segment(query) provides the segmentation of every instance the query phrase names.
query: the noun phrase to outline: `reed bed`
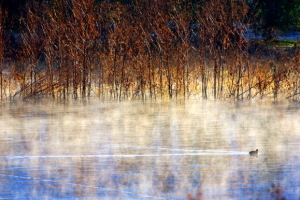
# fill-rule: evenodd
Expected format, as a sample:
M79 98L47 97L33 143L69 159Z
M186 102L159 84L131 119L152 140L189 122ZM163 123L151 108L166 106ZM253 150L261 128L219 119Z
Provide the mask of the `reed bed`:
M104 99L126 100L131 99L171 99L204 98L223 99L284 98L298 100L300 92L299 65L300 54L296 46L292 48L269 47L246 39L245 34L252 22L249 16L249 11L245 1L225 1L221 0L203 1L176 1L166 2L161 0L149 1L133 1L129 4L111 3L102 2L97 4L92 0L75 0L70 1L56 0L40 2L32 1L27 4L22 15L19 20L21 30L17 33L10 29L5 10L0 9L0 100L40 98L61 98L59 99L98 97Z

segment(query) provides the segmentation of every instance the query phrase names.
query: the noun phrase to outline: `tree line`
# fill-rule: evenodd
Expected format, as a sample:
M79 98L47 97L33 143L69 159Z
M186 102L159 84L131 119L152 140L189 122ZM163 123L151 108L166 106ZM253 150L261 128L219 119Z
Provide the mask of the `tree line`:
M161 0L120 2L85 0L71 0L35 1L31 0L26 2L18 19L11 22L9 14L6 9L1 8L0 17L0 75L1 99L50 97L63 99L95 96L120 100L127 99L187 98L192 97L238 99L262 97L269 96L291 98L298 98L299 88L299 54L296 47L288 51L278 50L247 41L245 37L246 32L253 23L253 18L249 18L250 7L247 1L217 0L206 1L202 0L194 1L181 0L177 1L165 1Z

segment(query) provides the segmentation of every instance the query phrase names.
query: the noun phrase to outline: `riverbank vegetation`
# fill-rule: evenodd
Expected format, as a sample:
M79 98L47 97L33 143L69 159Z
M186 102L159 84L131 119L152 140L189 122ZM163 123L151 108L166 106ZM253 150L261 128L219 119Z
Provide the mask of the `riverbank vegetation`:
M197 98L232 99L273 98L299 99L300 90L299 51L296 43L290 48L247 40L246 33L254 22L253 18L249 17L250 8L245 1L202 0L196 1L134 1L130 3L108 2L94 2L94 0L73 0L67 1L56 0L52 1L28 1L18 19L18 32L14 30L15 24L7 23L8 15L5 9L0 10L0 100L6 100L36 98L84 98L96 96L102 99L114 99L118 100L137 99L174 99Z

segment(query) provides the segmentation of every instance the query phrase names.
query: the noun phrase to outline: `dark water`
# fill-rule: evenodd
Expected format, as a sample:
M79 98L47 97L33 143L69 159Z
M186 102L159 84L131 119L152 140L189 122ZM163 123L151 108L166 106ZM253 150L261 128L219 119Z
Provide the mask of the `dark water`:
M198 192L202 199L274 199L279 196L288 199L300 199L300 105L290 102L281 102L275 103L260 101L236 103L232 102L190 101L184 103L138 102L108 102L90 101L88 102L72 102L67 104L47 102L13 103L1 105L0 117L0 199L159 199L187 199L188 195L195 197ZM248 151L259 149L259 156L249 156Z

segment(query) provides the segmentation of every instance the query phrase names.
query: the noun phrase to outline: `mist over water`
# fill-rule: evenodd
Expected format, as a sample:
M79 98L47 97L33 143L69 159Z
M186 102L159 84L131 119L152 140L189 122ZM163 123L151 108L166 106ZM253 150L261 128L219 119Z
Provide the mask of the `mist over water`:
M46 198L57 199L61 198L124 199L186 199L188 194L195 195L201 191L203 199L274 199L276 194L272 190L271 184L281 187L281 197L288 199L300 199L300 105L292 102L280 102L258 101L245 102L199 101L192 100L184 102L141 102L137 101L115 102L91 100L89 101L75 101L67 103L58 103L45 101L37 102L19 102L2 104L0 114L0 198L22 198L37 199ZM259 149L259 156L249 156L249 151Z

